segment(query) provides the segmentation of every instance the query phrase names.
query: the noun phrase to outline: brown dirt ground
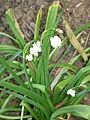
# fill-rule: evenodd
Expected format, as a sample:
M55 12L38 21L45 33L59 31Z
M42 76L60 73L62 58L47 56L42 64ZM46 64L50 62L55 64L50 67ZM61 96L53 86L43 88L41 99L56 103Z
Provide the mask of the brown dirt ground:
M0 0L0 31L12 34L12 33L6 22L4 14L8 8L12 8L15 14L22 31L24 34L27 41L28 41L33 37L34 31L35 21L37 13L41 5L45 6L44 7L43 12L43 16L45 16L47 11L48 6L55 0ZM71 26L74 31L78 26L85 24L88 21L90 21L90 0L67 0L67 7L66 14L70 23ZM90 46L90 29L85 31L82 34L82 38L87 46ZM5 42L12 44L7 38L0 38L0 44L3 43L7 43ZM90 106L90 95L87 95L89 96L85 98L84 103L89 104ZM43 20L42 23L42 25L45 24L45 20ZM73 118L72 120L81 120L79 119ZM60 0L61 3L64 0ZM43 28L44 27L40 28L43 29Z
M37 13L41 5L45 6L44 7L43 17L45 14L46 16L47 8L53 1L56 1L54 0L0 0L0 31L9 32L10 32L10 30L6 22L4 15L5 11L9 8L13 8L15 14L19 24L22 30L22 31L24 34L27 41L31 39L33 35L34 31L35 21ZM90 21L90 0L67 0L67 9L66 13L68 17L69 22L73 29L74 30L80 25L82 25L88 21ZM89 41L90 37L90 32L88 29L87 31L83 33L83 38L84 40L89 39L87 40L89 45L90 45L90 39ZM45 24L45 20L43 20L42 24ZM60 0L61 3L64 0ZM4 40L5 39L1 40L4 41Z

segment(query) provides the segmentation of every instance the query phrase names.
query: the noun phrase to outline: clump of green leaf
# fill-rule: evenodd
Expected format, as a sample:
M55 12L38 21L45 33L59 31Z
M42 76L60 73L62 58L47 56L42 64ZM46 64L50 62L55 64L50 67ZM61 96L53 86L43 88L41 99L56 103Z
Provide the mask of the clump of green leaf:
M27 44L17 22L12 10L10 8L6 13L6 19L13 32L15 37L13 37L5 33L1 32L0 33L1 37L5 36L9 39L17 43L18 47L9 45L0 45L0 51L2 54L2 56L0 56L0 77L1 75L0 84L0 88L1 92L0 97L0 119L4 119L8 120L17 119L23 120L28 118L38 120L50 120L63 119L63 120L67 118L68 114L78 116L88 120L90 119L90 106L86 105L81 105L80 102L84 97L86 94L90 92L90 84L88 83L90 80L90 59L89 61L88 59L88 55L90 54L90 47L85 50L84 50L75 37L75 36L66 20L65 22L64 20L67 36L63 35L64 34L61 35L62 41L62 43L60 47L53 49L52 49L50 41L51 37L53 38L55 36L57 29L57 23L61 22L60 21L59 19L63 19L61 12L62 14L64 10L60 7L59 2L55 2L49 7L46 23L45 29L40 36L39 32L40 30L40 25L42 17L42 6L40 9L38 13L36 23L34 36L33 40L28 43ZM58 50L62 48L64 44L66 44L69 39L71 43L75 48L76 48L79 53L78 55L74 57L67 63L62 63L63 56L67 54L68 54L70 47L65 51L62 57L57 63L52 63L52 56L54 56ZM30 54L29 53L29 49L35 46L38 40L41 44L41 48L42 52L36 57L33 56L33 60L29 58L30 62L26 60L26 55ZM82 57L85 61L89 62L84 64L86 65L83 68L79 69L74 65L75 62L81 58ZM79 28L75 33L76 35L83 30L89 27L90 27L90 23L87 23L85 27L85 25L80 27ZM14 98L19 98L19 103L16 105L10 105L10 103ZM53 78L51 74L56 68L60 68L60 70L57 75ZM68 96L67 91L71 89L76 92L75 93L73 97L71 93ZM11 116L10 112L18 112L19 114L20 115ZM3 77L6 72L8 73L8 77ZM59 13L58 11L62 11Z

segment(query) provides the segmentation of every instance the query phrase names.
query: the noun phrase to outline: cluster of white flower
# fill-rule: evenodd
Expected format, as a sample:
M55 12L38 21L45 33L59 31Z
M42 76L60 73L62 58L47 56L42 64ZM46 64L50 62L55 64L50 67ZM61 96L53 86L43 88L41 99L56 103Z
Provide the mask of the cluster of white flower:
M33 56L38 57L38 53L41 52L41 45L40 41L38 41L32 45L34 46L30 48L30 54L28 55L26 55L26 59L29 61L32 61L33 60ZM61 39L57 36L52 37L50 38L51 46L54 48L56 48L60 46L61 44Z
M40 41L38 41L32 45L34 46L30 48L30 54L25 56L27 57L25 58L29 61L32 61L33 60L33 56L38 57L38 53L41 52L41 45Z
M67 94L72 96L73 98L75 95L75 90L69 89L67 92Z

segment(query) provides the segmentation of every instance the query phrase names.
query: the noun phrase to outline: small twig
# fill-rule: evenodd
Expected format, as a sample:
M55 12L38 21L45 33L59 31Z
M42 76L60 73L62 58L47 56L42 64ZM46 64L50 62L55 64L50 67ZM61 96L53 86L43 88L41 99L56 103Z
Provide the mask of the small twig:
M58 119L59 120L67 120L61 117L57 117Z
M77 55L78 51L76 49L73 54L72 58Z
M33 26L28 25L28 24L23 18L22 20L23 22L34 35L34 31L35 25L33 22Z
M71 116L71 114L69 112L67 115L67 120L69 120Z
M59 120L69 120L71 116L71 114L69 112L67 115L67 119L65 119L61 117L57 117L58 119Z
M64 105L65 102L63 101L61 102L57 105L54 107L57 109L61 107L63 105Z
M23 28L23 30L28 37L30 38L31 37L29 33L25 30Z

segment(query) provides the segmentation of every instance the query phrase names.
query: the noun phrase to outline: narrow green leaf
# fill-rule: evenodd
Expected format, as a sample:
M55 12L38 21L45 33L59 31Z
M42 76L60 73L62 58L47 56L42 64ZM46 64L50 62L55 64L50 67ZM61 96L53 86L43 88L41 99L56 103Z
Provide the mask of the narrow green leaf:
M20 29L15 17L13 12L12 9L8 9L6 12L6 17L7 21L11 28L17 40L17 41L21 48L23 48L25 44L24 36Z
M11 79L15 77L13 76L10 74L10 75L0 80L5 81L6 81ZM21 71L17 73L16 72L17 76L19 76L24 74L24 71Z
M31 91L26 88L20 86L15 85L11 83L5 82L4 81L0 81L0 86L4 87L15 92L15 93L19 93L23 95L26 95L27 97L29 97L29 100L31 100L32 99L34 101L40 104L40 105L42 105L44 108L46 112L45 113L47 113L49 115L50 113L48 112L48 106L45 99L36 93L35 92ZM30 98L32 98L30 99Z
M90 28L90 21L88 22L87 22L83 25L78 27L76 31L75 30L75 35L76 35L84 30L85 30L89 28Z
M1 108L1 110L5 109L5 108L9 101L12 97L12 95L9 95L5 101L4 102Z
M59 82L55 87L53 95L53 102L55 103L59 96L62 90L68 83L72 78L71 76L70 78L68 78L64 80Z
M24 89L24 93L23 92L24 96L23 95L19 94L16 91L18 91L19 90L20 93L20 88L18 89L17 88L14 89L15 92L12 92L7 90L4 92L11 94L14 96L20 99L20 100L23 100L24 102L29 103L30 105L33 105L35 107L41 110L46 116L48 120L49 120L48 110L46 110L42 103L42 105L39 103L27 97L25 97L25 95L28 96L28 95L31 96L29 93L31 93L29 92L29 93L26 92L26 90ZM4 86L4 87L8 86L8 85L7 86L5 82L3 84L2 86ZM13 86L11 87L11 85L9 85L10 87L7 88L10 88L11 87L11 89L10 90L12 89L13 90L13 88L12 88ZM23 91L22 89L21 91ZM0 84L1 85L1 84ZM17 90L16 89L17 89ZM22 93L22 92L21 92ZM25 92L26 92L26 93ZM34 95L35 96L35 95ZM37 97L38 98L38 97ZM37 99L36 99L37 100Z
M55 111L51 116L50 120L56 120L57 117L63 114L70 113L73 115L83 118L89 120L90 116L90 106L86 105L73 105L69 106L63 107Z
M63 68L61 67L69 69L75 72L76 74L78 72L78 68L76 66L65 63L61 63L57 64L57 65L53 63L52 62L49 66L49 68L54 67L56 65L56 67L60 67Z
M47 30L51 28L53 28L54 29L57 17L58 8L59 6L59 2L55 2L50 6L47 17L45 30Z
M85 76L81 84L82 85L90 81L90 75L86 75L88 76Z
M0 36L4 36L8 38L13 41L17 42L17 40L8 34L4 33L5 32L0 32Z
M12 116L0 115L0 118L6 120L20 120L20 117L22 116ZM27 119L32 117L29 115L27 115L23 117L23 118Z
M36 73L37 71L36 76L36 83L40 83L44 85L48 86L50 82L48 76L48 63L49 59L50 45L49 41L51 36L53 35L55 31L52 29L48 29L50 30L47 30L43 32L41 40L42 40L42 57L41 55L40 59L37 70Z
M23 68L23 66L20 62L16 61L7 60L7 63L9 63L9 66L12 68L14 68L22 70Z
M35 119L35 120L39 120L39 119L36 115L34 110L26 103L22 103L23 107L24 105L25 107Z
M18 108L8 107L10 108L0 109L0 114L2 114L6 112L13 112L11 111L16 112L18 112L16 111L20 112L20 108Z
M0 45L0 52L7 53L14 54L19 51L21 51L21 50L13 46L9 45Z
M54 111L54 107L47 92L45 86L40 84L33 84L33 87L38 89L44 93L45 97L46 100L52 112Z
M12 69L6 61L1 57L0 58L0 64L2 64L12 75L19 85L26 87L26 85L25 85L23 80L20 79L17 75Z
M42 7L41 7L37 15L36 23L35 28L34 39L35 43L39 38L40 23L42 18Z

